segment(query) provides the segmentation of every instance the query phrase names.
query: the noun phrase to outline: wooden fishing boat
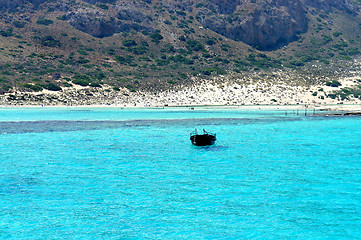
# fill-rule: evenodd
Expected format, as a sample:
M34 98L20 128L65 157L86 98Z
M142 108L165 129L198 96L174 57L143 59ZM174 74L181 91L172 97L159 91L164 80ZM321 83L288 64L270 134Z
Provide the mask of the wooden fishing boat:
M196 128L195 131L191 132L190 137L190 139L193 145L200 146L205 146L212 145L215 143L216 139L216 134L214 133L210 133L206 131L203 128L203 133L201 134L199 134Z

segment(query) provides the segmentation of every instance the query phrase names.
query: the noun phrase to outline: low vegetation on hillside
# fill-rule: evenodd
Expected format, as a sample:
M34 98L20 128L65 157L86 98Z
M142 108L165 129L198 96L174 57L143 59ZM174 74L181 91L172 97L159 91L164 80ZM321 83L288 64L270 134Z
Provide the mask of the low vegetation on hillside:
M64 88L74 86L88 86L96 88L109 85L109 91L118 91L122 88L126 88L130 91L147 90L158 90L179 87L193 83L193 77L205 79L220 75L245 75L250 72L267 72L271 75L272 71L279 70L287 71L296 69L321 76L335 76L349 71L349 66L361 52L360 20L357 14L334 8L326 10L309 7L307 12L308 26L307 31L300 33L290 42L269 50L235 40L204 26L203 15L198 14L208 6L198 4L188 9L184 7L177 8L175 1L140 1L120 9L119 1L95 1L66 0L62 1L40 1L40 4L25 3L11 8L2 8L0 31L0 93L15 91L41 91L45 89L53 91L60 91ZM227 18L229 22L235 21L247 13L248 9L234 10L232 14L223 13L216 9L212 15L221 14L223 20ZM341 90L335 95L343 97L360 96L359 88ZM118 11L116 23L113 17L105 14ZM143 11L137 13L133 4ZM309 83L313 84L316 79L308 78ZM355 9L361 3L355 1ZM114 27L120 30L113 34Z

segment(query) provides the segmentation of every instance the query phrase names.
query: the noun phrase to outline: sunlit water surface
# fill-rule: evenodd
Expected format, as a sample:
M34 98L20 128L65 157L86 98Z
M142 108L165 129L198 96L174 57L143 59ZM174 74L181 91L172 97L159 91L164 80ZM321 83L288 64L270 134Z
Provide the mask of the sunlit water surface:
M330 117L297 115L292 112L203 108L192 110L186 108L146 109L88 108L1 108L0 116L0 239L228 239L361 239L361 117ZM189 134L195 127L218 133L215 146L199 147L190 145Z

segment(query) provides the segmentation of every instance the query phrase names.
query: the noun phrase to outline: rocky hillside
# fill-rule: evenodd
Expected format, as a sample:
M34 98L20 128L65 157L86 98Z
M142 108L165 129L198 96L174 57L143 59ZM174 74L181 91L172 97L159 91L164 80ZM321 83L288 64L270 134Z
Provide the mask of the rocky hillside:
M334 76L349 73L347 67L360 53L359 46L361 42L359 13L361 1L335 0L144 0L0 0L0 93L12 91L40 91L44 89L55 91L74 86L102 87L108 91L118 91L124 87L132 92L139 89L152 90L175 88L190 84L198 78L206 79L218 75L238 74L242 76L259 71L271 73L274 69L286 71L297 69L315 74ZM310 78L311 85L315 80Z

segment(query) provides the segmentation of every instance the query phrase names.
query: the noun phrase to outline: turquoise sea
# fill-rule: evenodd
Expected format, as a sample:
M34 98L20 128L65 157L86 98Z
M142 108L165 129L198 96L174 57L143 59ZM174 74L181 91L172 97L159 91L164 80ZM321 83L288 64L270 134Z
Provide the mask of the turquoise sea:
M297 115L278 110L270 111L209 108L122 109L118 108L0 108L0 239L361 239L361 117L334 117ZM189 134L195 128L216 132L218 140L215 145L208 147L198 147L190 145Z

